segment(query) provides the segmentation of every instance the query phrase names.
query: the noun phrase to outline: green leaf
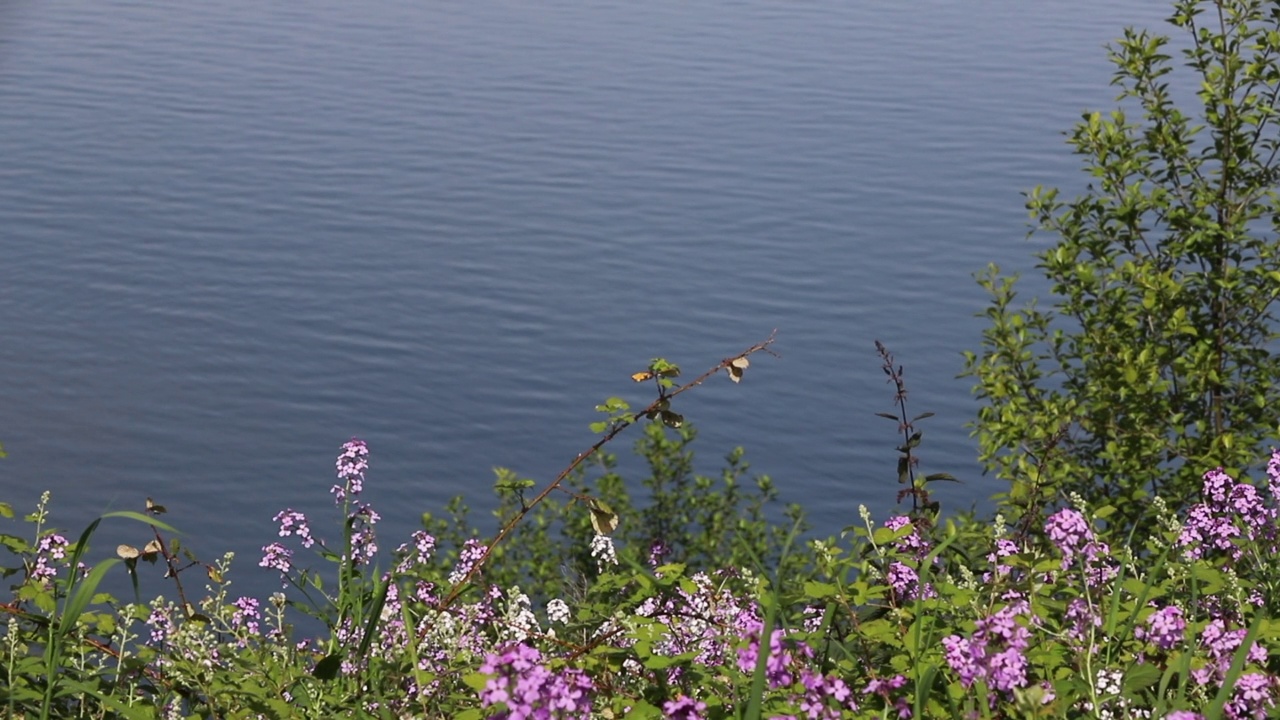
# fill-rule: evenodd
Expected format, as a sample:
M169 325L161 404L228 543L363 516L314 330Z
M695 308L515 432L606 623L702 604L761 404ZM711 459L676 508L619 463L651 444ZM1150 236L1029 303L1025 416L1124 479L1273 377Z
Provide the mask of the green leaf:
M121 561L113 558L102 561L92 569L87 577L76 584L74 592L62 611L57 633L60 638L65 637L76 624L102 580L110 569Z

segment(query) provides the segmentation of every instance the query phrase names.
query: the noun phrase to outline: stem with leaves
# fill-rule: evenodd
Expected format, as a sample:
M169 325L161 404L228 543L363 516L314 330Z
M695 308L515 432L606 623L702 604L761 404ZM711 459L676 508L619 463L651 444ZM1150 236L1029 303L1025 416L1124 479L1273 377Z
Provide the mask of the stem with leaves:
M678 368L669 365L644 372L632 377L638 382L653 378L658 380L659 396L645 408L633 413L617 416L608 424L603 436L586 450L580 453L543 489L502 525L496 536L488 543L482 554L473 564L463 579L454 585L440 603L439 608L443 610L452 604L480 571L494 550L535 507L561 486L562 482L585 461L629 427L644 419L658 419L677 428L682 418L669 410L669 400L700 385L717 372L725 370L733 381L738 383L747 364L746 357L762 351L777 355L768 348L775 342L776 329L764 340L751 346L737 355L725 359L694 379L677 387L672 387L669 378L678 374Z

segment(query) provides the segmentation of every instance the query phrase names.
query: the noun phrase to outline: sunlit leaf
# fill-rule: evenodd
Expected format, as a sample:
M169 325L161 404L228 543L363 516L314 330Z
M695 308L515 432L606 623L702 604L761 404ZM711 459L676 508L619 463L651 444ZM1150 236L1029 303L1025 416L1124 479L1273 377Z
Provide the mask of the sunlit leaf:
M635 382L639 383L654 378L654 373L647 371L638 372L631 375L631 379Z

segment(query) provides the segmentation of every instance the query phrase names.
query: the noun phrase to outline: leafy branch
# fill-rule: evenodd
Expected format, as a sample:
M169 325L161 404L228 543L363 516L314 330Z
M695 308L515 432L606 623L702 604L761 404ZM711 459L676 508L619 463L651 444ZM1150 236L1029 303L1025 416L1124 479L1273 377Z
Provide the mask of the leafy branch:
M670 410L670 401L681 394L695 388L723 369L736 384L741 380L744 369L749 366L748 356L762 351L777 356L770 348L777 338L775 329L766 339L751 346L737 355L724 359L699 376L682 385L676 386L672 378L679 376L679 368L660 358L653 361L648 370L632 375L632 381L641 382L654 379L659 396L643 409L633 412L625 402L618 398L609 398L604 404L597 406L597 410L609 413L609 420L591 425L593 429L604 434L585 451L581 452L549 483L535 496L512 515L502 526L494 538L490 541L462 579L455 583L439 605L439 609L448 608L461 594L481 570L496 548L521 522L532 510L561 486L563 482L585 461L594 455L625 430L643 419L658 420L671 427L679 427L683 422L682 416ZM587 502L595 517L602 504ZM601 525L610 525L605 518Z

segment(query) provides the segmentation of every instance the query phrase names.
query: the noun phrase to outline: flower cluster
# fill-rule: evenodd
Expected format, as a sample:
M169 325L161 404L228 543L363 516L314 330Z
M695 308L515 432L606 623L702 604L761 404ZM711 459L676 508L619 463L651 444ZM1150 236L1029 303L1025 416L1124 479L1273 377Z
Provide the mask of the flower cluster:
M788 689L792 691L790 701L808 718L815 720L837 720L858 709L851 690L841 678L814 672L813 651L805 642L789 637L785 630L774 630L771 634L767 656L764 660L766 684L770 690ZM759 661L761 648L760 639L763 627L759 625L749 637L749 643L738 650L738 669L746 675L754 672Z
M346 499L348 494L353 497L357 496L362 492L365 472L368 467L368 449L365 441L353 438L343 445L342 451L336 461L337 478L343 483L332 486L331 490L336 502L341 505Z
M396 567L397 574L407 574L417 567L426 566L432 557L436 547L436 538L425 531L417 531L412 534L412 549L407 542L398 547L395 554L401 558Z
M977 621L975 633L969 639L954 634L942 639L946 660L966 688L972 687L976 680L982 679L994 690L1010 694L1016 689L1027 686L1027 660L1024 654L1031 632L1018 620L1030 612L1026 602L1019 601L1007 605L988 617Z
M302 513L287 509L276 514L272 520L279 523L278 537L287 537L295 535L300 538L303 547L309 548L313 546L314 542L306 516Z
M1183 641L1186 627L1186 622L1182 609L1176 606L1167 606L1156 611L1147 618L1147 627L1135 627L1135 634L1138 639L1145 639L1151 641L1159 650L1168 651L1173 649Z
M459 553L457 564L449 576L447 581L452 585L457 585L465 581L470 575L477 563L484 559L488 551L487 547L481 540L473 538L467 540Z
M1116 576L1117 570L1108 545L1096 539L1092 529L1083 515L1077 510L1065 508L1047 518L1045 525L1045 531L1049 538L1057 547L1063 556L1061 567L1064 571L1070 569L1079 558L1083 566L1088 584L1092 587L1104 585Z
M1219 468L1205 474L1203 479L1202 502L1193 505L1189 510L1178 541L1188 559L1200 559L1211 553L1219 553L1235 561L1240 559L1248 546L1254 553L1273 554L1277 553L1277 509L1265 503L1261 495L1253 485L1236 481ZM1273 493L1280 478L1280 453L1273 453L1268 469L1271 489Z
M351 514L348 520L348 525L351 529L351 553L352 561L357 565L366 565L372 563L377 553L378 549L374 527L381 517L372 507L366 504L361 504Z
M69 543L65 537L57 534L49 534L39 540L36 550L36 561L30 575L31 579L42 582L53 579L57 574L57 569L53 563L63 564Z
M513 646L500 653L488 654L479 669L481 673L491 676L480 695L482 706L497 711L487 717L491 720L509 720L589 717L591 713L593 685L590 679L580 670L569 668L553 671L542 663L542 656L539 650L522 643Z

